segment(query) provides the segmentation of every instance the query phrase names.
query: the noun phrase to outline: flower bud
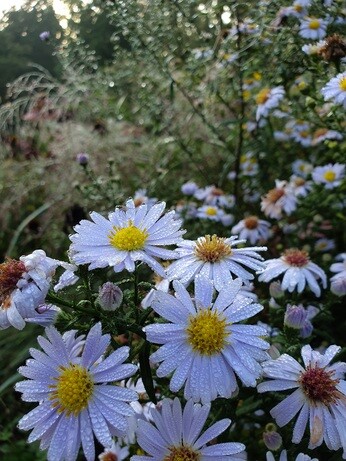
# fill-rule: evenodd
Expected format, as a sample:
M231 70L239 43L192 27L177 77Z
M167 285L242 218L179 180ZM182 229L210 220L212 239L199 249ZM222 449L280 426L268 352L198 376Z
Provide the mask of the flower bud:
M77 153L76 159L77 163L82 166L86 166L88 164L89 160L89 155L86 153L79 153L78 155Z
M337 296L341 297L342 296L346 295L346 274L344 270L343 272L332 277L331 284L331 292Z
M265 431L263 434L263 440L267 448L274 451L279 449L282 445L282 439L281 435L277 432L276 431L276 427L275 425L270 423L266 426Z
M98 301L102 309L109 311L113 311L117 309L121 305L123 298L123 294L121 289L115 284L111 282L107 282L101 286L99 292Z
M284 325L288 326L288 327L296 329L300 329L304 327L307 317L307 313L303 306L301 305L288 305L286 309L286 312L284 318Z
M183 194L188 195L194 195L198 188L197 184L191 181L185 183L181 186L181 190Z
M281 283L278 281L273 281L275 282L271 282L269 286L269 290L271 297L275 298L276 299L282 298L284 296L284 292L281 287Z

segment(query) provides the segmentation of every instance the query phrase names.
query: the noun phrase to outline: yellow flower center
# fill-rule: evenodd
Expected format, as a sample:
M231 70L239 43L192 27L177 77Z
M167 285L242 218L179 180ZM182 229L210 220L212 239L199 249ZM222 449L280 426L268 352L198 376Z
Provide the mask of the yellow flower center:
M64 412L68 415L72 414L76 416L85 408L87 407L89 401L93 394L94 384L88 370L79 365L70 364L70 367L61 367L61 372L60 377L56 378L57 382L53 387L54 389L51 394L50 399L54 401L53 406L57 407L59 413Z
M346 91L346 76L344 76L340 79L339 86L342 91Z
M216 208L212 207L207 207L205 211L206 215L210 216L214 216L217 215L217 211Z
M269 98L270 93L270 89L266 88L264 88L257 94L256 99L256 103L259 104L264 104Z
M222 238L215 235L211 236L207 235L203 237L200 237L197 241L195 249L195 254L197 258L205 262L217 262L222 260L227 256L231 255L232 251L231 246L225 242L225 238Z
M181 447L173 447L169 448L170 453L163 458L163 461L199 461L200 459L200 453L197 452L193 450L189 447L183 446L179 446Z
M227 338L230 333L225 329L228 325L225 318L220 316L220 315L217 311L213 311L209 309L203 309L198 312L196 316L191 316L189 320L189 324L186 330L188 337L188 341L194 351L198 352L202 355L210 356L219 353L227 343Z
M116 227L114 226L113 230L108 236L110 242L112 246L119 250L124 251L130 251L139 250L143 248L148 237L148 233L144 230L142 230L133 225L130 221L128 226L123 228Z
M303 11L303 9L302 5L297 4L295 5L294 6L294 10L298 12L299 13Z
M306 130L301 130L299 133L300 137L304 138L308 138L309 136L309 132Z
M310 20L309 24L309 28L313 30L315 30L319 29L320 25L320 21L317 19L314 19Z
M324 179L329 182L330 182L334 181L336 177L336 173L334 172L335 171L329 170L324 173Z

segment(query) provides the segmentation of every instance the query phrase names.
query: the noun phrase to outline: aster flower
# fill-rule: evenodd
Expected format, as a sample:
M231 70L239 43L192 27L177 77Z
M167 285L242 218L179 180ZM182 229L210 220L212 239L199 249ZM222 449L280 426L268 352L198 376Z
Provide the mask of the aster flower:
M271 89L267 88L262 89L257 95L256 98L257 107L256 114L256 118L257 122L260 118L269 116L269 111L279 106L279 102L284 98L285 92L283 86L279 86Z
M293 162L292 166L292 170L295 175L300 176L305 178L311 173L313 169L313 165L311 163L298 159Z
M157 198L147 196L147 189L138 189L134 194L133 200L136 207L137 207L143 204L146 204L149 210L158 200L157 199Z
M310 346L306 344L301 351L304 366L300 365L295 359L285 353L276 360L270 360L263 364L264 376L272 379L258 385L258 392L277 391L295 389L293 393L287 397L272 409L270 413L275 420L279 427L283 427L299 414L293 430L292 442L297 444L301 442L308 424L310 434L309 449L313 449L321 445L324 441L330 450L346 449L346 382L343 378L346 370L346 363L340 362L329 365L331 361L341 348L335 345L328 347L324 354L312 350Z
M137 393L132 390L109 384L133 375L137 369L136 365L122 363L129 357L129 347L121 347L106 358L103 357L110 343L110 335L102 335L100 322L90 330L85 340L81 355L77 354L80 350L80 340L76 340L72 335L62 337L54 327L46 328L47 339L39 336L38 341L44 352L34 349L30 351L33 358L26 361L26 366L20 367L19 372L28 379L16 384L16 390L23 393L22 400L32 402L39 402L39 405L20 420L18 425L19 429L28 430L33 429L27 441L32 442L41 438L41 449L48 449L47 461L67 460L75 461L81 444L87 461L95 460L94 435L103 446L108 447L112 445L112 436L122 436L126 434L127 426L127 417L134 413L128 402L137 400Z
M164 460L171 461L175 460L204 461L212 460L219 461L240 461L245 459L245 446L240 443L227 443L208 445L206 444L214 439L230 426L231 420L226 418L217 422L211 426L201 435L200 434L210 411L210 405L195 404L190 399L182 410L180 400L163 399L161 406L152 412L154 424L139 420L138 429L138 443L143 450L149 454L145 456L132 456L130 461L160 461Z
M315 18L311 17L312 18L306 18L301 20L300 25L299 33L301 37L308 39L316 40L320 40L325 37L327 32L328 21L319 18Z
M63 262L61 261L59 265L63 267L65 269L61 276L60 277L57 284L55 284L53 288L55 292L57 292L63 289L73 285L79 280L79 276L75 273L78 269L78 268L75 264Z
M301 304L296 305L287 305L285 314L284 319L284 324L291 328L299 330L299 334L301 338L306 338L312 334L313 328L311 321L317 314L320 310L314 306L310 305L306 308Z
M320 252L326 252L334 249L335 247L335 242L333 239L321 238L317 240L314 245L314 250Z
M181 186L181 192L186 195L192 196L193 195L197 192L198 188L198 186L196 183L192 181L188 181Z
M262 198L261 205L261 209L265 215L271 218L278 219L282 219L283 211L289 216L297 207L297 199L293 189L286 181L275 180L276 187L272 189Z
M240 239L236 236L232 236L228 238L207 235L203 237L199 237L196 241L186 240L182 241L178 246L177 251L179 259L171 263L167 271L167 278L170 280L177 279L185 285L189 284L198 273L203 274L213 281L215 288L219 291L225 283L232 279L232 274L246 282L255 278L245 267L258 271L262 270L265 266L263 259L256 251L265 251L267 247L254 247L234 248L235 245L245 243L245 240Z
M267 221L259 219L257 216L248 216L242 220L232 228L232 233L239 235L239 238L249 240L252 245L259 241L267 241L270 236L270 228L271 224Z
M290 292L293 292L296 288L299 294L302 292L307 284L313 293L318 297L321 295L321 290L317 282L318 279L321 279L323 288L326 288L326 275L322 269L310 260L308 253L305 251L297 249L288 249L282 254L280 258L272 259L266 261L266 267L263 272L259 275L259 281L264 282L268 282L284 273L281 288Z
M124 461L129 455L129 448L126 446L122 447L118 442L113 441L111 446L110 447L105 449L104 452L99 455L98 458L101 461Z
M313 133L313 136L312 145L317 145L324 141L329 139L334 140L342 140L344 136L340 133L334 130L329 130L326 128L320 128Z
M316 167L312 172L312 178L316 184L323 184L326 189L332 189L340 185L342 181L345 176L345 164L334 163L336 164L329 164L324 166Z
M292 189L294 193L297 197L306 197L310 191L312 187L312 182L308 181L304 178L300 176L292 175L290 178L289 185Z
M196 216L197 218L206 219L217 222L219 222L224 215L225 213L222 209L217 206L213 205L205 205L203 206L198 208L197 211Z
M12 326L20 330L24 328L26 322L31 322L40 324L44 326L52 320L51 316L53 309L48 316L44 310L40 313L35 310L44 303L50 284L54 272L59 262L47 257L43 250L36 250L31 254L20 257L20 260L8 259L0 265L0 329L5 329Z
M106 218L95 212L90 213L92 221L82 220L79 225L75 226L76 234L69 236L72 242L71 247L72 259L77 264L89 264L89 270L112 266L115 272L119 272L125 269L130 272L135 271L135 261L143 261L161 276L165 275L163 268L155 258L172 259L176 257L176 252L160 247L178 243L184 231L180 229L181 225L181 220L174 219L174 210L161 217L165 207L164 202L153 205L149 210L145 203L136 208L133 200L127 200L125 211L118 208Z
M315 43L307 44L302 47L302 51L306 54L311 56L312 55L318 55L323 47L325 46L325 40L321 40Z
M267 355L265 351L270 346L259 336L265 336L266 329L258 326L239 324L237 323L253 316L262 310L262 306L239 294L242 284L240 279L229 281L223 288L213 303L213 286L210 280L201 274L195 278L195 297L193 301L184 286L176 281L172 283L176 292L175 296L158 291L152 306L153 310L171 323L155 323L144 328L149 342L164 345L150 356L153 363L162 362L156 373L159 378L174 372L170 382L170 390L177 393L185 383L184 396L195 401L210 402L219 396L229 398L237 389L236 374L245 386L254 387L261 373L261 367L258 362L263 361Z
M199 200L203 200L205 205L209 205L230 208L234 207L235 202L235 198L233 195L227 194L221 189L213 185L212 185L195 191L194 196Z
M331 292L338 296L342 296L346 294L346 253L343 253L339 255L338 254L337 259L342 260L342 262L333 263L330 268L331 271L336 274L330 279L331 283Z
M335 104L342 105L345 110L346 107L346 71L339 74L335 77L330 80L321 90L322 95L324 96L324 100L329 101L327 100L332 100Z
M295 461L320 461L316 458L312 458L309 456L302 453L300 453L295 459ZM278 461L288 461L287 455L287 451L285 450L284 449L281 453ZM275 461L275 457L274 456L271 452L267 452L266 457L266 461ZM293 461L293 457L292 460Z

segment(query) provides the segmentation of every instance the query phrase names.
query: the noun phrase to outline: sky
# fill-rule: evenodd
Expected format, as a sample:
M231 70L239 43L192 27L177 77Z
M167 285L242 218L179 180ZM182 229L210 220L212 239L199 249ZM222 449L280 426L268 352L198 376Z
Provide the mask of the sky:
M13 6L17 7L15 8L20 8L25 2L25 0L0 0L0 16L1 16L3 12L8 10ZM60 15L64 15L67 13L67 9L62 0L53 0L54 10L55 8L56 13Z

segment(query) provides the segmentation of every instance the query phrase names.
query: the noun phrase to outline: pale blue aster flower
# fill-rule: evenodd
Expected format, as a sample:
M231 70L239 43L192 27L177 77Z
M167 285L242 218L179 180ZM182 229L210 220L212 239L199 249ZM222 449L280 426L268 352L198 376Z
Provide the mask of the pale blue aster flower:
M277 405L270 412L279 427L283 427L298 415L292 434L292 442L297 444L301 442L308 424L310 434L309 449L313 449L321 445L324 441L330 450L338 450L341 446L344 451L344 459L346 459L346 382L343 378L346 370L346 362L337 362L331 365L331 361L341 348L334 345L328 347L324 354L313 350L308 344L302 348L301 353L304 367L289 355L285 354L274 360L269 360L263 364L264 376L272 379L258 385L258 392L277 391L292 389L296 390Z
M95 457L94 435L103 446L108 447L112 446L112 436L125 436L128 427L127 418L135 413L128 402L135 401L138 397L136 392L110 383L121 380L133 375L137 369L136 365L122 363L129 357L129 347L121 347L104 359L105 353L110 343L110 335L102 335L101 324L97 323L90 331L84 341L82 336L75 338L75 332L67 332L62 336L54 327L46 328L47 339L39 335L38 341L44 352L34 349L30 350L32 358L27 360L26 365L19 368L19 373L30 379L16 383L16 390L23 393L22 400L30 402L39 402L39 405L22 418L17 426L24 430L32 430L27 441L41 440L40 449L48 449L47 457L48 461L76 461L81 444L87 461L93 461Z
M259 326L238 323L255 315L263 309L261 305L253 302L253 300L239 294L243 284L240 279L229 281L220 292L213 303L214 290L212 282L206 277L200 275L195 278L195 298L191 299L189 294L180 282L175 281L173 285L176 292L175 296L158 290L152 305L153 310L171 323L155 323L144 328L149 342L163 345L150 357L153 363L162 362L157 371L157 377L167 376L174 372L170 382L171 392L178 392L185 383L184 394L185 398L206 403L215 399L219 396L229 398L237 389L236 374L245 386L256 386L256 379L260 377L263 367L258 363L269 358L265 351L270 345L260 337L266 335L266 329Z
M133 200L127 200L125 211L117 207L114 212L109 213L108 219L93 211L90 215L92 221L82 220L75 228L76 234L70 236L72 260L77 264L89 264L89 270L112 266L115 272L119 272L125 269L130 272L135 271L135 261L142 261L149 265L151 269L163 277L165 276L164 269L156 259L175 259L178 255L173 251L162 247L168 245L173 245L179 243L185 231L181 229L181 219L175 219L175 212L171 211L162 216L166 204L162 202L149 207L146 203L136 207Z
M183 409L178 398L173 399L164 399L159 407L152 411L154 424L141 420L138 423L137 439L140 446L148 455L144 456L132 456L130 461L150 461L175 460L206 461L242 461L246 459L245 446L240 443L221 443L207 446L206 444L217 437L230 426L231 420L226 418L217 422L211 426L201 435L201 431L210 411L210 405L194 404L192 400L188 401Z
M299 453L295 459L295 461L320 461L316 458L312 458L309 456L302 453ZM288 461L287 452L286 450L283 450L281 453L279 458L278 461ZM266 457L266 461L275 461L275 457L274 456L271 452L267 452ZM293 457L292 460L293 461Z
M257 271L262 271L265 266L262 256L256 252L265 251L268 247L252 247L236 248L235 246L247 242L243 239L238 239L237 235L227 238L219 237L216 235L199 237L196 241L188 240L183 240L178 245L176 252L178 256L177 260L172 262L167 271L167 278L170 280L178 280L185 285L188 285L195 277L198 274L204 275L213 281L216 290L220 291L224 284L232 279L232 274L241 278L246 284L255 277L247 268Z

